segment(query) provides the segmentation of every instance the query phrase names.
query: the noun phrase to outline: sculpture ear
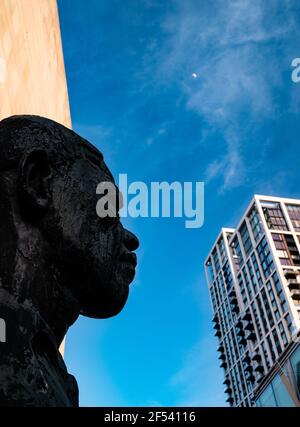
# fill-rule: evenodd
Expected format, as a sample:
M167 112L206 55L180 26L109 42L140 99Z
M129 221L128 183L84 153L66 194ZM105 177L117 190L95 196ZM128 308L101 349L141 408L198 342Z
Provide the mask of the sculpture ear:
M18 178L18 187L20 198L21 207L23 208L25 213L31 218L34 218L41 215L47 208L51 199L51 195L49 189L49 180L51 177L51 171L46 151L40 149L29 152L25 155L20 164Z

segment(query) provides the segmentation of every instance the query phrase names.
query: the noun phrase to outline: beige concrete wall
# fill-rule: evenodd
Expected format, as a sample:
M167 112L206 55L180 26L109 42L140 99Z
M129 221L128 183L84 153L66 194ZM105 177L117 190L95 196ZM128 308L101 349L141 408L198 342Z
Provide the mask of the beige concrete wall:
M56 0L0 0L0 119L16 114L32 114L44 116L55 120L71 128L71 122L61 38L58 13ZM64 341L59 350L64 354Z
M0 119L15 114L35 114L45 116L55 120L71 128L71 122L62 48L58 13L56 0L0 0Z

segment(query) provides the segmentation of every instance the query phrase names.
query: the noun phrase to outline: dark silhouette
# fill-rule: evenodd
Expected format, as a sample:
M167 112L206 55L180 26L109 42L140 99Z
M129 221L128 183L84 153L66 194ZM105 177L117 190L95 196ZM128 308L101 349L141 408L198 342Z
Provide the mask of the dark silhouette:
M87 141L63 126L46 118L34 116L13 116L0 122L0 316L6 323L6 343L0 343L0 406L78 406L78 388L75 378L69 374L58 349L68 329L80 314L96 318L106 318L118 314L126 303L130 283L135 275L136 256L133 252L138 246L138 240L133 234L123 228L118 217L99 218L96 213L96 204L100 197L96 193L97 184L104 181L115 182L104 161L102 154Z

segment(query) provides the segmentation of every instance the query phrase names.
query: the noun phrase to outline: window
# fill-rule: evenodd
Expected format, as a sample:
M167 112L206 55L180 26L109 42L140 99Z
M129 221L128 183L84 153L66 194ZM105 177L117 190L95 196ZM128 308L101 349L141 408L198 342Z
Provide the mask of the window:
M220 265L219 258L216 248L215 248L212 254L215 267L216 273L218 273L220 269Z
M222 305L221 308L219 315L220 323L220 328L222 332L223 336L226 332L226 329L224 319L224 305Z
M261 344L264 356L267 369L270 369L271 366L268 355L265 343L263 341Z
M243 280L241 272L238 276L238 283L240 287L241 296L242 296L243 303L246 307L248 304L247 297Z
M291 235L284 234L272 233L273 240L281 263L281 265L300 266L300 256L293 236Z
M214 312L217 310L217 302L215 296L215 292L213 286L212 288L211 286L210 291L211 300Z
M214 274L212 264L210 259L209 259L206 264L206 269L210 285L214 280Z
M274 340L278 355L280 355L282 351L282 350L279 339L278 335L276 330L273 331L273 336Z
M222 263L223 263L226 257L225 247L224 243L223 238L221 238L218 244L219 249Z
M270 280L269 280L266 285L273 310L273 312L277 321L279 320L281 316L280 315L278 305L272 287Z
M279 321L278 326L282 340L285 346L286 346L288 342L284 328L282 322L280 322Z
M275 272L272 277L274 285L278 298L279 299L282 312L284 315L287 311L287 304L285 296L283 292L282 286L278 276L276 272Z
M274 321L271 308L270 307L265 290L266 289L262 289L261 294L262 298L266 311L267 315L270 325L271 329L274 325Z
M291 318L290 314L287 314L285 318L286 323L289 330L291 334L294 332L294 325Z
M251 304L252 311L254 316L256 329L257 329L258 335L261 340L262 337L262 333L261 324L258 315L256 306L254 302L254 300Z
M271 230L279 230L288 231L288 227L286 221L282 212L281 207L279 203L266 202L262 202L261 204L267 224L268 228Z
M263 283L263 282L260 271L257 261L257 259L255 254L254 252L251 256L251 258L258 282L259 286L262 287Z
M225 334L229 329L229 324L228 313L226 308L225 301L222 305L222 309L224 321L224 328Z
M229 327L231 327L233 322L232 323L231 311L229 305L228 299L226 297L225 301L226 311L228 319L229 325Z
M259 241L263 234L263 233L260 220L256 209L255 206L251 211L249 215L249 219L252 230L256 244Z
M289 216L295 231L298 232L300 232L300 205L286 205L286 207L288 211Z
M228 260L227 260L224 265L223 270L223 274L225 283L228 291L231 289L233 281Z
M243 223L239 231L241 236L242 241L247 258L252 249L252 245L251 240L247 226L246 222L243 222Z
M262 269L266 278L268 278L273 269L273 260L270 251L269 246L265 237L263 237L263 238L257 247L257 249Z
M272 341L270 336L271 335L267 336L267 341L268 345L272 360L272 363L274 363L276 359L276 356L274 350Z
M221 302L223 299L224 285L221 275L218 275L216 280L218 287L219 294Z
M244 279L248 293L250 301L252 300L253 296L252 286L251 285L249 279L248 274L246 270L246 267L244 267L243 270L242 269Z
M262 304L261 297L262 296L258 295L257 300L257 304L259 312L262 322L263 326L265 331L268 332L268 326Z
M254 290L255 295L256 294L258 290L257 282L255 277L251 262L250 263L250 258L247 263L248 268L249 270L251 282Z
M262 202L261 204L268 228L271 230L277 230L288 231L288 227L284 217L279 203L266 202Z
M243 257L240 246L237 236L236 236L233 241L231 247L234 261L236 270L238 272L243 264L244 262Z

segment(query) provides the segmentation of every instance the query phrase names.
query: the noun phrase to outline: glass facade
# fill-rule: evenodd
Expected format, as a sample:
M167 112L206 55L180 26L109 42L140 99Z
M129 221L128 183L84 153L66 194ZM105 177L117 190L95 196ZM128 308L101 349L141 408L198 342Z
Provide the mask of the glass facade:
M294 407L300 405L300 363L300 345L298 344L296 348L289 357L280 364L279 373L276 374L256 399L256 406L265 407Z
M296 350L295 350L290 359L292 370L292 371L297 388L299 393L300 393L300 344Z

